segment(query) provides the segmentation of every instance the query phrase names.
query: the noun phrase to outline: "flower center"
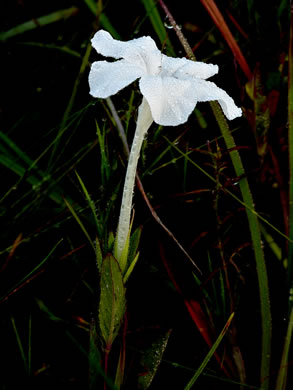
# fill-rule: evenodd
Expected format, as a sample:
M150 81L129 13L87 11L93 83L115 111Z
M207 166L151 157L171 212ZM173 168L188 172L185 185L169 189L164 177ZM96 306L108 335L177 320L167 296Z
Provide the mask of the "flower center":
M143 44L139 47L141 48L133 55L132 61L135 61L139 67L143 69L145 74L155 76L159 74L161 70L161 53L157 50L150 51L145 49L144 45Z

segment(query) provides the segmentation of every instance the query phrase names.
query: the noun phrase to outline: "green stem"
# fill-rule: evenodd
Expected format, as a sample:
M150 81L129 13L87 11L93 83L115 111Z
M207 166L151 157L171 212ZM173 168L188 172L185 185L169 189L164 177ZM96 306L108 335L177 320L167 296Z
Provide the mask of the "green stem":
M288 68L288 138L289 160L289 219L288 223L289 231L289 238L293 241L293 22L292 7L291 9L291 15L290 34L289 45ZM293 245L292 241L288 241L288 277L289 287L293 287Z
M230 151L230 156L237 176L241 178L239 182L240 189L245 205L247 205L246 210L251 236L255 257L259 288L260 303L262 327L262 348L261 371L261 389L268 389L269 385L270 362L271 346L271 317L268 280L264 255L261 242L261 233L258 219L256 214L252 196L241 159L240 155L237 149L232 135L229 128L226 120L219 106L216 102L211 102L211 105L226 144L227 149Z
M293 327L293 308L291 308L291 312L289 318L287 330L287 333L285 339L282 355L280 367L276 384L275 390L284 390L286 389L288 370L288 359L290 348L291 341L292 337Z
M256 213L252 196L239 153L236 147L234 140L222 111L216 102L210 102L212 108L221 131L227 147L230 152L230 156L237 176L241 178L239 184L244 203L246 207L246 211L251 235L256 262L256 266L259 286L261 317L262 325L262 347L261 370L261 382L263 390L267 390L269 386L270 361L271 347L271 317L269 293L268 279L267 274L263 250L261 244L261 235L259 223ZM176 22L162 0L159 0L161 5L172 24L182 45L190 59L195 59L191 49L183 34L179 34Z

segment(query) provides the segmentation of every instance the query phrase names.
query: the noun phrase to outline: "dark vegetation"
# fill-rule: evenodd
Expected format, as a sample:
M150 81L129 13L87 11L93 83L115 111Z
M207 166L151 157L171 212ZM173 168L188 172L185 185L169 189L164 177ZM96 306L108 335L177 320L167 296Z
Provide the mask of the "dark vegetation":
M1 67L0 193L1 237L0 256L1 389L9 390L27 386L31 389L93 389L114 388L116 371L123 379L121 389L184 389L205 358L232 313L234 317L215 355L209 361L193 388L202 389L285 389L288 368L287 387L292 383L292 352L284 353L290 346L290 326L293 250L293 111L292 61L290 48L290 7L287 1L225 0L216 2L220 12L216 14L211 1L166 1L167 6L193 50L196 60L218 64L221 71L211 79L228 93L243 110L243 116L228 123L237 146L229 148L217 116L209 103L199 103L186 124L177 127L163 128L152 124L139 163L139 174L149 201L164 224L174 235L175 241L153 217L140 190L136 188L134 200L134 228L142 227L138 261L127 283L127 308L124 320L110 351L105 381L105 350L99 327L100 276L96 263L96 257L88 237L94 242L97 237L106 256L110 231L115 233L119 214L121 194L127 161L112 113L106 101L90 97L87 79L91 63L100 57L90 47L90 38L101 27L118 39L127 40L144 35L153 36L159 48L169 55L184 57L186 53L160 4L152 0L114 1L75 0L69 1L4 0L0 6L1 32ZM136 83L111 98L131 143L141 96ZM260 272L255 245L258 237L248 220L247 206L256 208L266 273ZM267 276L272 322L272 337L263 336L270 318L263 314L259 285ZM82 180L93 202L99 222L98 226L76 173ZM254 202L249 206L244 198L243 181L248 182ZM230 152L241 156L244 171L239 176ZM262 378L265 350L271 350L266 378ZM223 16L232 33L217 27L219 15ZM200 275L177 243L182 245L200 269ZM231 50L231 35L244 55ZM119 354L122 360L125 352L124 368L118 367ZM25 22L32 22L32 29L25 31Z

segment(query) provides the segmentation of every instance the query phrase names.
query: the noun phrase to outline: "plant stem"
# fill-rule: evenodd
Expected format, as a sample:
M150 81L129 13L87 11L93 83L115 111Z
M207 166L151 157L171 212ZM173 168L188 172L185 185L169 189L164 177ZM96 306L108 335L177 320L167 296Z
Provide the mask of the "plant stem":
M288 371L288 358L290 350L290 346L292 337L293 327L293 309L291 306L291 310L288 322L287 333L285 337L280 367L275 389L276 390L283 390L286 388Z
M115 256L119 263L119 260L124 250L129 232L133 192L138 161L143 140L147 132L153 121L149 106L144 97L139 108L138 113L137 124L129 157L124 186L117 231Z
M272 324L270 304L268 278L262 245L260 228L258 218L256 214L253 199L245 173L241 158L235 144L234 139L231 133L226 120L219 106L216 102L210 102L214 114L223 136L228 150L230 150L230 156L237 176L242 178L239 182L240 189L246 209L247 216L250 230L255 257L259 288L260 304L262 327L262 347L261 370L260 374L261 380L261 389L266 390L269 388L269 381L271 349ZM159 1L176 32L181 43L190 59L194 60L194 56L188 43L182 33L178 35L178 30L176 27L176 22L162 0ZM251 74L244 72L249 76Z
M288 223L289 227L289 237L292 241L293 237L293 5L291 1L291 6L290 32L289 45L288 68L288 137L289 159L289 219ZM293 286L293 245L290 240L288 243L288 280L289 288ZM289 306L289 313L291 308ZM292 307L292 304L288 305Z
M271 316L269 292L268 279L264 255L262 247L261 235L259 223L255 210L252 196L247 179L245 176L245 171L233 137L230 131L225 118L219 106L215 101L210 103L225 141L227 148L230 152L230 156L237 176L241 178L239 185L240 189L245 205L247 205L246 210L251 236L255 257L259 288L260 305L262 326L262 348L261 371L261 389L268 389L269 385L270 362L271 348L271 338L272 334L271 325Z

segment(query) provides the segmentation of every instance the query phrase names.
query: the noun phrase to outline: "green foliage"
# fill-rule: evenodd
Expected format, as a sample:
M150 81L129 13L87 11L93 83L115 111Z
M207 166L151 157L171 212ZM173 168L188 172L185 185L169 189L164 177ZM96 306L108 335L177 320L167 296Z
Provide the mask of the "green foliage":
M184 390L190 390L193 386L196 381L215 352L223 338L227 331L234 316L234 313L232 313L226 323L223 329L212 347L204 359L201 365L197 370L187 385Z
M144 372L143 374L139 376L138 383L138 388L141 390L145 390L150 387L151 383L155 376L163 357L163 355L167 346L169 338L171 334L171 330L170 330L163 334L154 341L153 341L151 345L142 355L140 363L143 368Z
M100 279L100 291L99 314L99 324L106 351L110 351L113 343L117 335L125 313L126 307L125 290L121 270L117 261L110 253L103 260L103 261Z
M0 33L0 40L3 41L7 40L7 39L26 32L37 28L40 26L45 26L49 24L57 22L63 19L66 19L74 15L78 10L75 6L67 9L57 11L52 13L48 15L42 16L35 20L31 20L15 27L5 32Z

